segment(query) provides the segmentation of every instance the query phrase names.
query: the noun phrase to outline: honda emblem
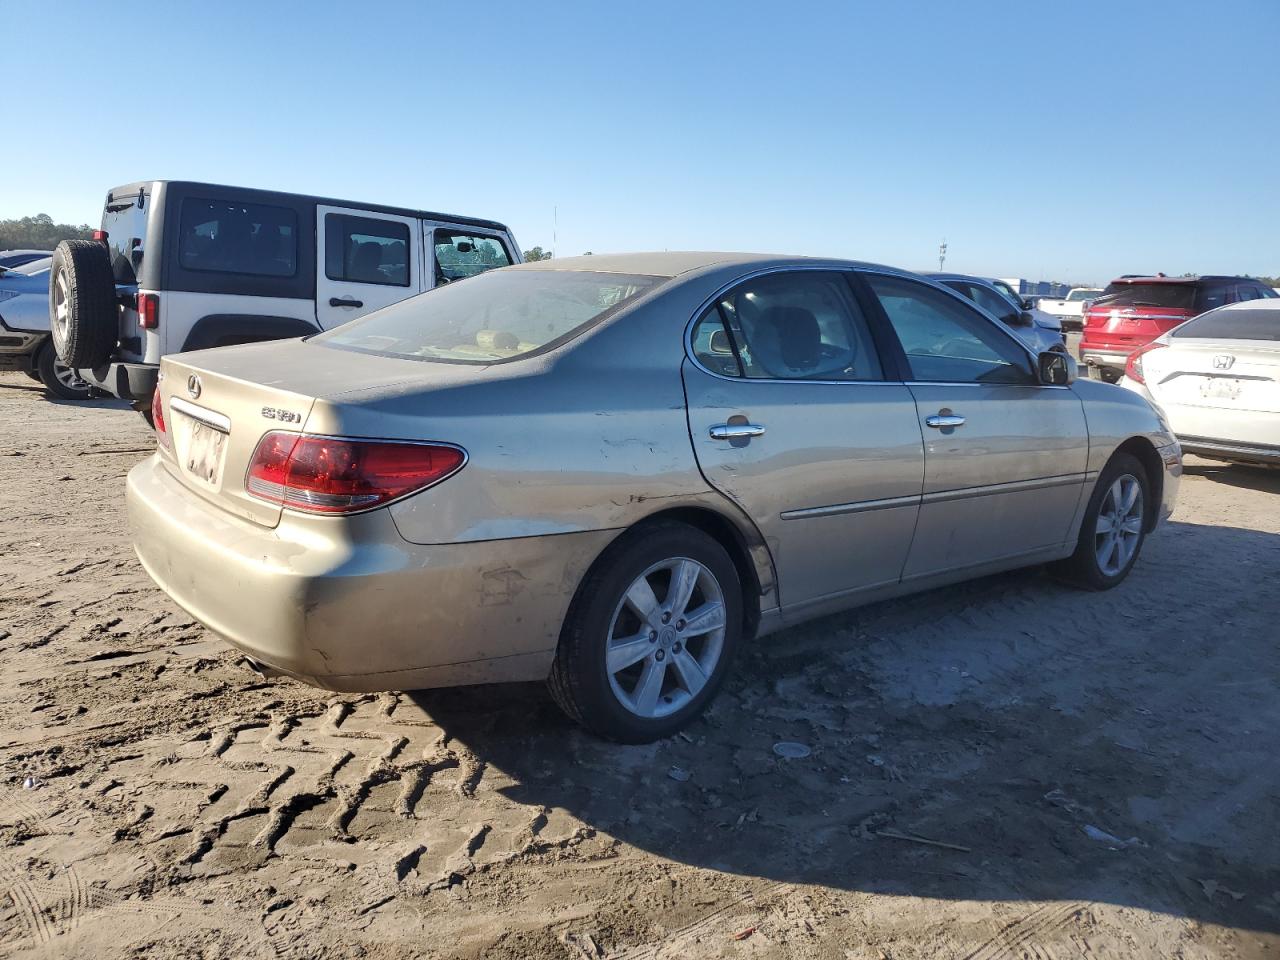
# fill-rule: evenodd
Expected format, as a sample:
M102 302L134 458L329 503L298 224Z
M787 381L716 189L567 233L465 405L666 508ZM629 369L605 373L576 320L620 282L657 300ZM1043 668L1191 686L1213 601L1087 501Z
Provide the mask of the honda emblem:
M1226 370L1231 368L1236 358L1232 355L1215 355L1213 358L1213 368L1221 370Z

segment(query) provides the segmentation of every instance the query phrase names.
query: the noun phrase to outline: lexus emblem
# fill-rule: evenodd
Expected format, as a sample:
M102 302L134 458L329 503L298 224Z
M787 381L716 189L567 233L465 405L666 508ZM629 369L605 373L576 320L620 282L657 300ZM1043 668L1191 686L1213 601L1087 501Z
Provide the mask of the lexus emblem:
M196 374L192 374L188 377L187 384L187 390L189 395L193 400L198 398L201 394L202 388L201 382L199 378Z
M1236 358L1232 355L1223 354L1213 356L1213 365L1215 369L1226 370L1231 368Z

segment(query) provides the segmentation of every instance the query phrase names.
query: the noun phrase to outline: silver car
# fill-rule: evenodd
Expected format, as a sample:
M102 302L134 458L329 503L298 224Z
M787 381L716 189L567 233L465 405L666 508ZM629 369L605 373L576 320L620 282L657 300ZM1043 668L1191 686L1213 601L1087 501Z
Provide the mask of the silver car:
M946 273L930 273L930 278L970 299L994 318L1002 323L1034 352L1055 351L1068 352L1059 318L1042 310L1015 294L1007 284L965 275Z
M1182 466L1177 442L1146 399L1117 387L1074 379L1074 360L1058 351L1038 356L961 296L910 273L856 262L710 253L656 253L556 260L501 269L442 287L309 339L250 345L165 357L154 407L159 450L128 475L128 502L135 548L148 573L185 609L245 654L257 669L346 692L545 679L567 714L602 735L635 743L667 736L689 723L715 694L740 643L826 613L1010 568L1054 561L1083 584L1103 590L1123 581L1146 537L1171 510Z

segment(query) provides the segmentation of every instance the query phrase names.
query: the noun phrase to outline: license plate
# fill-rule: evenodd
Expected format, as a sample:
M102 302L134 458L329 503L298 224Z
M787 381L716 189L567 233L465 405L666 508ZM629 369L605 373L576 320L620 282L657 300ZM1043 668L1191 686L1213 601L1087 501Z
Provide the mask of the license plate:
M1201 396L1206 399L1219 399L1234 400L1239 397L1241 385L1238 379L1214 378L1201 383L1200 388Z
M219 481L222 462L222 453L227 434L198 421L192 421L185 463L186 469L195 476L215 487Z

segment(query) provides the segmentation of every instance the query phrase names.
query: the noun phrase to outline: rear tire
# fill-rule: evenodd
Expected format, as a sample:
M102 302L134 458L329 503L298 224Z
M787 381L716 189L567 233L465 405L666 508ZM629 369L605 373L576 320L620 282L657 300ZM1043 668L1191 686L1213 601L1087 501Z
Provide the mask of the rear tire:
M60 362L51 342L46 342L41 348L37 360L37 378L51 394L61 399L73 401L86 401L92 396L92 389L89 384L79 378L73 369Z
M1122 583L1138 559L1145 540L1150 499L1150 483L1145 469L1136 458L1126 453L1116 453L1101 473L1085 512L1076 549L1072 556L1058 565L1059 572L1074 583L1089 589L1108 590Z
M742 634L742 590L736 567L725 549L709 535L679 522L659 522L625 533L604 552L583 581L566 618L548 683L553 697L569 717L596 734L625 743L646 743L673 735L699 715L721 686Z
M118 315L113 274L108 251L101 242L86 240L64 240L55 248L50 269L50 328L54 347L61 361L71 368L92 368L105 364L111 357L118 339Z

